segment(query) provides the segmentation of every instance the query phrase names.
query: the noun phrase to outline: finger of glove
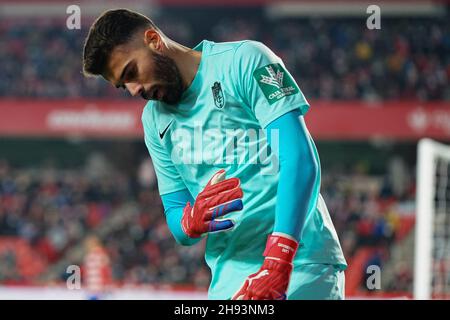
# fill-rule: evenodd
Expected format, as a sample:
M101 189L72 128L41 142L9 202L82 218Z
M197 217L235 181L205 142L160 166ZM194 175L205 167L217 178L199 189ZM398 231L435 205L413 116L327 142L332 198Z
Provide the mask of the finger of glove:
M286 293L281 293L275 290L272 290L272 294L273 300L286 300L287 298Z
M251 300L253 299L253 295L247 288L247 290L244 295L242 299L243 300Z
M243 193L242 189L238 187L234 189L223 192L210 197L207 199L203 199L199 200L203 207L212 211L215 207L220 206L233 201L234 200L240 199L243 197Z
M270 272L270 278L261 279L260 281L256 281L252 283L252 291L257 295L266 299L273 299L277 300L285 293L287 289L288 281L285 274L278 272Z
M254 291L253 282L252 285L247 289L246 293L243 298L243 300L267 300L271 298L264 292L259 292L255 290Z
M208 232L215 232L229 229L233 227L234 226L234 222L232 220L226 219L228 220L223 220L217 221L217 220L209 222L208 228Z
M245 294L249 284L248 280L246 280L243 285L235 294L232 298L232 300L243 300L243 298Z
M249 292L249 296L253 299L257 300L268 299L269 297L268 291L267 288L259 286L259 289L256 281L254 281L247 291Z
M249 290L248 291L248 299L245 299L245 296L244 299L245 300L276 300L271 293L265 292L255 292L255 291L251 289Z
M217 206L210 210L205 214L205 220L209 221L213 220L218 217L224 216L226 214L230 212L238 211L243 209L243 203L241 199L236 199L238 200L233 200L222 205Z
M192 219L192 215L193 211L189 201L187 203L184 209L183 210L183 215L181 221L182 230L187 234L191 231L190 228L190 222Z
M213 175L211 179L208 181L207 186L207 187L218 183L219 182L224 180L226 175L226 171L223 169L221 169Z
M211 186L207 186L199 195L200 198L204 198L205 199L229 190L232 190L240 187L240 179L235 177L233 178L225 179L225 180L218 182L218 183Z

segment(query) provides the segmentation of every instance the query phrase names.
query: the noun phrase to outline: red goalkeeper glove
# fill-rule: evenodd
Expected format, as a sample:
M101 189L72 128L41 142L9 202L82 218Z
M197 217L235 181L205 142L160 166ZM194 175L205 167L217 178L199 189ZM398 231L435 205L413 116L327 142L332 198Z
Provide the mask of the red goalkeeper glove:
M269 236L264 253L265 259L262 266L259 271L249 276L239 291L233 296L232 300L285 300L291 274L293 266L292 262L298 247L298 242L287 235L275 233Z
M188 202L184 208L181 222L183 231L191 238L198 238L203 234L209 232L214 232L229 229L235 225L231 219L223 220L215 219L230 212L240 210L244 207L242 201L243 193L240 184L240 179L236 178L225 179L226 171L222 169L215 174L210 180L204 189L198 195L193 206Z

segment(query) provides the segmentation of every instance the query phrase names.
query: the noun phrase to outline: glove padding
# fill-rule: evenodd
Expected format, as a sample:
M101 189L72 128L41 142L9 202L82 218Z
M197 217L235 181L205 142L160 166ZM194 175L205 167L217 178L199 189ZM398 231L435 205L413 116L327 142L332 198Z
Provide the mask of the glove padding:
M281 236L277 234L272 234L268 239L264 253L265 259L259 271L251 275L245 280L244 284L238 292L233 296L232 300L285 300L291 274L293 266L292 262L298 247L298 242L292 238L287 236Z
M240 211L243 207L242 199L243 193L240 184L240 179L236 178L225 179L226 172L222 169L215 174L210 180L202 192L199 193L192 208L189 201L184 208L181 222L183 231L191 238L197 238L208 232L215 232L231 228L235 225L231 219L221 220L215 219L233 211Z

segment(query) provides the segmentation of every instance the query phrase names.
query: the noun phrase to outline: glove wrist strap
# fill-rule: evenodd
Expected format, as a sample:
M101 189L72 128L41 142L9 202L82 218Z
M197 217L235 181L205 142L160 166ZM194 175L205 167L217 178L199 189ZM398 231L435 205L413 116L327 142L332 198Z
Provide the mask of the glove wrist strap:
M298 242L292 239L278 235L271 234L268 238L263 256L267 258L272 258L284 261L291 263L295 255L298 248Z

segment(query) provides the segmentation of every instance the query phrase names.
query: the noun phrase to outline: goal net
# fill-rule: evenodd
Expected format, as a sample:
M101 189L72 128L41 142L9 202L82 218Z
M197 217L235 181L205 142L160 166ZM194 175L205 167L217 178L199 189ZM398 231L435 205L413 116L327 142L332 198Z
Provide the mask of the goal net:
M414 299L450 299L450 146L428 139L421 139L418 146L417 181L417 209L415 239L414 295Z

